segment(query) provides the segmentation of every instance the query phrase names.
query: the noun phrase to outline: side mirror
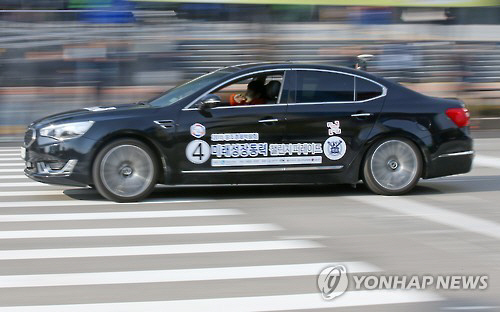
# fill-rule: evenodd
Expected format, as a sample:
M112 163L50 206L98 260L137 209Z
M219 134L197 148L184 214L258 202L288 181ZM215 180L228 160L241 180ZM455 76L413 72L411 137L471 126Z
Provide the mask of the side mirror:
M221 100L219 96L214 94L208 94L202 98L198 107L199 111L207 113L210 109L215 107L221 104Z

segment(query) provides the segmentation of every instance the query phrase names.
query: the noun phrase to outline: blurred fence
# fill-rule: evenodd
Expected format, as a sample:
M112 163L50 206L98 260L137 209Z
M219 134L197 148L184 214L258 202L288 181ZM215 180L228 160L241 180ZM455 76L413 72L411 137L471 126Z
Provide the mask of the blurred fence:
M411 87L430 94L445 96L461 96L481 114L496 115L500 90L500 26L494 25L378 25L361 25L345 23L308 22L298 23L206 22L177 19L170 11L140 11L135 13L136 22L123 24L90 24L68 19L46 17L21 22L17 19L0 18L0 83L0 137L6 138L19 135L25 126L33 120L54 112L81 107L129 102L143 99L183 81L223 66L260 61L296 61L353 66L356 54L369 53L375 55L367 70L407 84Z

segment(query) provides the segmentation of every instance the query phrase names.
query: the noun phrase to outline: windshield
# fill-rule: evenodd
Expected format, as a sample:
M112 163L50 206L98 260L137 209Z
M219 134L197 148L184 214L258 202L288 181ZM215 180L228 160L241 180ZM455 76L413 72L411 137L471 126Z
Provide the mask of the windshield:
M224 70L218 70L199 77L195 79L181 85L173 88L162 94L156 98L147 102L153 107L165 107L170 105L193 94L199 90L215 82L224 76L231 72L226 69Z

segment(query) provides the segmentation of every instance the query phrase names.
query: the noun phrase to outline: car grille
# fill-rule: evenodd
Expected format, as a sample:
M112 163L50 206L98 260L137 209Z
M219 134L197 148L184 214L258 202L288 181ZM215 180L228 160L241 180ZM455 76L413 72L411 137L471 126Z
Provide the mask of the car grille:
M36 137L35 136L35 130L31 128L28 128L25 134L24 139L24 145L27 147L32 144Z

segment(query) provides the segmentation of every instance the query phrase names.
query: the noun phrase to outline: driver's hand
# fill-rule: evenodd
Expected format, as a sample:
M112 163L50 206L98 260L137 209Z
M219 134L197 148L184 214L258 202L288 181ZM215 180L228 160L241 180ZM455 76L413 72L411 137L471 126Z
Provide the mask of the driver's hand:
M236 101L239 104L245 101L246 99L246 97L240 94L238 94L234 96L235 103Z

